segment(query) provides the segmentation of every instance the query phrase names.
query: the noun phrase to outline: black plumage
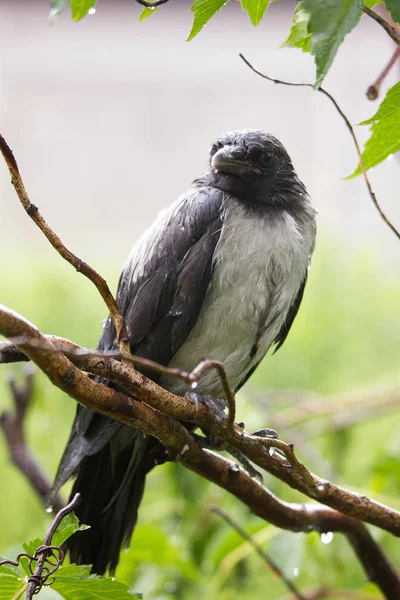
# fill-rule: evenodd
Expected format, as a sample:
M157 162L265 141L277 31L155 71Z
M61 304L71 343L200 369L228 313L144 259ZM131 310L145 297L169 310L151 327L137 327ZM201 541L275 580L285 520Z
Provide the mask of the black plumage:
M177 364L186 369L193 368L199 358L217 358L225 363L232 388L240 389L273 343L279 348L285 340L302 300L315 234L315 215L304 187L295 172L287 152L276 138L258 130L243 130L222 136L211 148L209 168L172 207L163 212L134 248L124 267L118 284L117 301L126 322L132 353L154 360L164 365ZM74 535L69 542L72 561L92 565L95 572L114 571L123 541L128 542L135 525L147 473L166 457L161 444L152 438L79 406L70 437L56 476L54 492L75 473L73 492L82 492L83 501L78 510L80 521L91 525L91 530ZM108 317L99 344L99 350L116 349L115 328ZM199 386L202 393L221 394L218 380L207 379ZM183 386L164 377L159 382L176 393L184 393Z

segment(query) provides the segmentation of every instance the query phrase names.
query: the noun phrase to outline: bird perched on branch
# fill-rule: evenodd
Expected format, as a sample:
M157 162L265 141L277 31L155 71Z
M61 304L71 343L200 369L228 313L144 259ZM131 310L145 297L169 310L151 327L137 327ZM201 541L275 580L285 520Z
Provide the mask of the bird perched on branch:
M231 387L236 392L248 379L271 346L280 347L285 340L301 303L315 239L315 213L305 188L296 173L286 150L276 138L260 130L240 130L221 136L211 147L207 169L172 206L163 211L134 247L122 271L118 285L117 302L126 322L132 353L189 372L204 358L222 361ZM122 542L128 543L136 523L146 475L153 467L162 448L157 440L79 405L70 437L59 467L54 486L54 494L72 475L76 475L72 493L81 492L84 500L76 513L81 521L92 526L89 531L73 536L69 542L72 561L92 565L96 573L115 570ZM200 380L196 392L222 398L223 392L218 374L211 369ZM99 344L100 351L118 348L113 320L107 318ZM182 380L163 375L158 380L161 385L177 394L184 395L188 385Z

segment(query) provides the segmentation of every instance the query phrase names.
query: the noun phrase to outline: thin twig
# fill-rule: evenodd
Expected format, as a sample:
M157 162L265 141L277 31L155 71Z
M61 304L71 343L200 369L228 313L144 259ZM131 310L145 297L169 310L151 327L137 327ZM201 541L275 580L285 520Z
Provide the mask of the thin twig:
M349 131L354 143L359 160L360 167L370 196L379 214L388 227L392 230L396 237L400 240L400 233L392 224L386 216L380 206L373 191L363 162L362 155L354 130L349 120L332 95L323 88L322 87L316 88L310 83L304 83L288 82L274 78L263 73L257 69L240 53L239 56L250 69L261 77L270 81L276 84L280 84L295 87L305 87L310 88L325 95L332 103L335 107L337 111L344 121Z
M395 50L386 66L384 68L381 73L373 84L368 87L366 94L369 100L373 100L377 99L379 95L380 91L380 87L386 77L400 56L400 45Z
M394 27L393 27L382 17L371 9L364 5L362 9L364 13L370 17L380 25L386 32L396 44L400 46L400 37L396 31Z
M81 496L78 492L74 497L70 503L60 510L58 511L49 528L44 539L44 546L50 547L51 545L52 538L57 528L60 524L63 518L74 510L79 504L81 500ZM28 581L28 588L26 598L28 600L32 600L33 595L37 592L38 582L41 581L42 572L49 550L44 549L44 551L40 553L39 557L37 561L35 571Z
M89 279L97 288L107 307L113 320L116 331L119 344L122 354L129 356L130 352L128 333L122 316L107 283L93 268L70 251L48 224L41 215L37 207L31 202L27 193L15 159L12 151L3 136L0 135L0 149L10 172L12 184L24 209L59 254L79 272Z
M214 506L209 509L221 517L243 538L248 542L262 559L294 595L299 600L308 600L286 576L275 562L261 547L254 538L247 533L238 523L233 520L231 516L218 506Z
M14 402L14 413L4 412L0 415L0 426L2 430L11 456L11 460L24 475L40 498L44 505L46 505L51 495L51 484L42 471L38 463L30 452L26 441L24 428L26 413L32 398L33 386L33 372L31 370L25 373L25 382L23 386L17 386L15 380L10 380L10 387ZM56 510L61 509L64 505L59 495L56 495L54 499L54 506Z

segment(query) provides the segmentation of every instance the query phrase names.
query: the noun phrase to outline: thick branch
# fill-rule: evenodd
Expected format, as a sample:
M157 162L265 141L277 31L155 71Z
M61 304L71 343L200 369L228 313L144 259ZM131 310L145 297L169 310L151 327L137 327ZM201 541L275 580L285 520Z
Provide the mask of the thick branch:
M171 457L180 461L188 468L230 492L247 505L255 514L281 528L307 532L314 530L321 532L335 531L342 532L347 536L372 581L376 582L389 599L400 598L400 582L396 573L362 523L338 512L318 505L305 505L283 502L234 463L207 450L202 450L183 425L160 411L90 379L59 351L32 325L10 310L0 307L0 332L8 338L23 336L40 341L40 347L31 347L21 343L20 348L49 378L56 385L87 407L158 438L166 447ZM262 438L252 438L243 433L242 443L247 441L249 449L262 446L262 455L266 454ZM389 513L394 525L393 530L399 532L400 514L381 506L381 513L385 510ZM151 384L146 392L155 392L154 384L144 377L142 385ZM158 388L160 396L159 400L164 399L162 388ZM124 369L128 368L126 364L120 364ZM325 486L328 490L330 485L325 481ZM140 385L137 390L139 397Z
M57 345L68 355L71 362L85 371L100 376L117 384L131 397L137 398L161 412L177 420L194 423L209 431L236 449L254 463L280 479L293 488L322 503L347 515L375 525L400 537L400 512L359 494L344 489L309 472L294 454L293 446L276 439L258 437L242 431L239 436L226 427L226 419L224 413L217 415L201 402L197 404L190 400L172 394L126 364L117 360L115 352L102 354L89 351L63 339L53 337L43 338L31 336L23 324L27 321L15 322L14 335L9 334L8 337L20 336L21 346L28 355L27 347L31 346L30 352L38 351L52 340L52 347L48 349L47 353L63 354L57 351ZM139 366L143 363L148 367L179 376L179 369L172 370L147 360L132 356L131 360ZM285 453L286 461L278 460L273 453L274 448ZM0 310L0 333L2 329L2 323L7 313L7 309ZM157 433L146 431L157 437ZM97 410L94 402L92 410Z
M37 207L31 202L27 193L15 159L11 150L3 136L0 135L0 149L10 172L12 184L24 209L34 222L44 234L48 240L58 253L79 272L89 279L95 285L108 308L114 323L120 348L122 353L129 355L130 352L128 336L123 318L107 283L92 267L72 253L62 242L55 232L51 228L41 215Z

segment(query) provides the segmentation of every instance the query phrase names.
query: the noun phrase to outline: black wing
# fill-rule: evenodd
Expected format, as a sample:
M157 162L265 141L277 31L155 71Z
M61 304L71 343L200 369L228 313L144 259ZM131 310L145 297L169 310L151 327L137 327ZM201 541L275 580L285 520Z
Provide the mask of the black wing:
M125 319L132 352L166 365L186 339L197 320L211 277L213 255L221 230L220 211L224 193L209 187L194 188L174 209L160 218L135 248L120 278L117 295L117 302ZM99 345L104 350L116 347L115 330L112 321L108 318Z
M305 276L299 289L294 301L291 306L288 312L285 320L279 332L274 341L277 345L274 351L274 354L282 346L286 339L297 314L303 298L305 287L307 280L308 273L306 270Z
M118 286L117 301L126 322L132 353L154 360L166 366L190 333L197 320L211 278L213 254L220 235L221 225L220 217L223 193L212 187L194 187L178 203L163 213L136 245L121 274ZM68 480L85 457L99 452L121 427L119 423L79 406L69 440L60 464L53 489L53 495ZM115 330L112 320L108 317L99 344L99 349L106 350L117 347Z
M280 348L286 339L299 309L302 300L307 279L307 271L295 298L288 312L285 320L273 343L277 345L274 351L274 353ZM241 381L234 392L236 392L245 384L257 368L264 357L261 357L260 361L254 365Z

